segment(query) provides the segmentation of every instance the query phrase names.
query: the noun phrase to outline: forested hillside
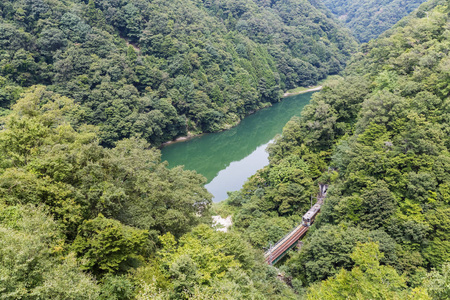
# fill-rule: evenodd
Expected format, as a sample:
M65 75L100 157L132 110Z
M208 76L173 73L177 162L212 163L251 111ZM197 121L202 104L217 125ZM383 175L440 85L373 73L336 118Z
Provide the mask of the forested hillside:
M310 206L310 197L318 192L317 183L329 183L330 187L325 203L300 252L293 251L282 267L295 289L310 299L439 299L448 299L450 292L448 286L450 263L450 154L450 39L450 2L445 0L432 0L422 5L418 13L408 17L384 36L367 44L353 59L341 78L328 82L320 93L315 94L300 118L294 118L284 128L282 136L269 148L270 164L249 179L241 191L232 193L222 209L234 210L234 230L239 232L258 248L267 247L270 242L275 242L296 225Z
M0 4L0 107L7 111L26 88L38 84L46 86L47 90L69 97L82 106L76 122L100 126L101 144L110 147L123 138L140 137L155 146L191 131L195 133L217 131L232 126L250 112L280 100L283 90L295 87L312 85L326 76L341 71L356 45L350 33L337 24L331 17L305 0L280 1L269 7L259 1L245 0L238 1L148 0L107 1L99 0L82 1L78 0L59 1L42 0L4 0Z
M327 75L341 71L356 44L351 35L324 12L306 1L294 0L268 6L257 1L129 0L122 1L34 0L17 0L0 2L0 299L296 299L294 291L276 277L276 271L265 264L258 249L254 249L239 233L216 232L210 226L211 195L204 189L205 177L179 167L169 169L154 146L190 131L195 133L219 130L233 125L250 112L280 100L283 90L300 85L312 85Z
M390 28L398 22L402 18L406 16L426 0L323 0L323 3L342 21L350 28L357 39L361 42L366 42L377 37L382 33Z
M0 5L0 298L5 299L415 299L450 299L450 259L450 0L430 0L379 38L364 45L341 74L328 82L312 99L299 118L291 119L269 150L271 163L249 179L241 191L234 192L218 210L233 214L233 229L227 233L214 230L211 225L211 196L204 187L205 177L179 167L169 169L154 146L187 132L215 131L234 124L251 111L280 100L281 91L299 85L310 85L343 69L355 46L353 38L315 1L201 0L88 0L5 0ZM319 217L309 231L300 252L292 252L276 269L264 263L262 249L281 237L300 221L320 183L331 185Z
M264 263L259 253L237 234L227 234L211 230L209 210L211 196L203 186L206 179L192 171L186 171L179 167L169 169L160 160L159 150L150 149L147 141L133 138L122 140L110 149L99 146L99 128L91 125L72 126L72 120L84 110L68 98L47 90L44 86L34 86L21 96L8 116L3 118L0 140L0 294L2 299L223 299L231 296L235 299L263 298L282 299L294 298L294 293L284 284L276 279L276 273Z

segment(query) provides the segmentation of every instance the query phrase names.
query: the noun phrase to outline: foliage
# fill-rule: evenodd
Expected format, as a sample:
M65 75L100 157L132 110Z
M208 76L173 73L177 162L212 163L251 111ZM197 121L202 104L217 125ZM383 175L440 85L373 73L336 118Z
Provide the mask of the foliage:
M134 299L134 293L135 287L130 279L123 275L108 275L103 279L103 283L101 287L100 299L105 299L117 300L121 299L123 300Z
M379 244L379 249L385 253L384 257L379 259L382 263L396 266L398 265L397 246L394 240L384 232L379 230L374 230L370 231L352 227L346 228L332 226L328 225L320 228L314 232L305 240L305 244L300 252L292 255L290 259L286 262L290 275L301 280L305 285L326 279L335 275L343 268L349 270L355 265L351 259L350 255L358 243L375 242Z
M450 119L448 78L449 20L447 1L433 0L422 5L419 10L425 14L412 14L376 40L362 46L360 53L355 54L341 77L327 82L320 93L314 94L309 105L305 107L300 118L293 118L285 127L282 134L269 149L270 164L248 180L241 191L232 194L226 204L235 209L233 229L241 233L257 247L267 247L270 241L275 242L295 226L309 207L309 197L317 195L317 183L330 183L325 202L314 224L310 229L299 254L293 254L283 267L297 291L324 280L337 299L340 287L345 295L346 280L354 280L352 268L366 280L368 295L364 294L364 287L355 286L361 293L360 298L427 298L423 284L424 273L439 269L449 261L448 196L450 162L449 151L450 144L448 123ZM364 270L354 268L354 263L349 257L358 242L366 242L377 241L387 256L380 260L380 267L393 276L402 275L401 286L395 291L378 290L386 294L377 296L377 282L365 277ZM298 188L290 194L294 200L283 202L285 188L296 184ZM417 290L408 291L403 288L405 283Z
M330 74L340 72L356 45L351 35L321 9L304 0L281 1L268 8L263 1L243 0L239 2L222 0L212 1L177 0L163 1L133 0L117 1L95 0L88 1L8 0L0 3L0 103L2 108L8 108L17 101L22 88L38 84L71 98L81 105L83 113L78 116L80 122L99 126L102 145L113 147L117 141L126 138L142 138L155 146L191 131L198 133L218 131L236 123L250 112L279 101L283 90L301 85L308 86Z
M425 282L425 286L426 286L429 293L433 299L448 299L450 296L450 263L442 264L442 272L437 271L435 270L429 273Z
M279 100L281 90L298 85L308 85L341 69L355 45L352 39L316 1L213 0L209 1L154 0L90 1L9 0L0 3L0 247L0 291L3 298L68 299L294 299L300 297L276 276L278 271L264 263L259 249L280 238L300 222L318 191L318 183L331 184L319 217L310 229L301 252L291 256L283 268L285 281L312 299L344 298L411 299L445 299L448 291L450 172L449 1L431 0L378 39L362 46L342 75L326 84L298 118L291 119L269 150L271 163L249 179L242 190L234 193L220 211L234 212L232 233L215 232L209 225L211 196L203 187L204 177L180 167L168 169L158 150L150 147L190 131L215 131L237 122L249 112Z
M134 139L121 141L115 148L107 149L100 146L94 128L82 126L75 128L68 123L73 115L79 113L79 108L69 99L47 91L42 87L35 87L28 92L14 105L12 113L5 118L4 129L0 133L0 145L2 165L0 193L8 204L27 203L46 205L58 221L65 225L65 233L69 239L74 239L78 232L77 228L83 221L96 218L98 214L121 221L125 224L152 231L152 239L156 243L156 234L170 231L178 237L200 222L209 205L211 197L201 185L204 181L203 177L191 171L185 171L180 168L167 169L165 163L160 163L160 152L155 149L148 149L149 145L145 141Z
M130 263L132 259L139 259L138 255L144 253L148 231L144 230L139 230L132 227L122 225L119 221L108 219L100 214L94 219L85 221L78 228L78 234L72 245L72 249L82 258L84 268L91 271L96 275L121 272L128 270L125 265Z
M389 29L397 23L402 18L406 16L417 8L422 3L427 0L412 0L408 1L396 0L389 0L385 1L377 0L323 0L324 5L328 8L342 21L350 28L357 39L361 42L366 42L377 37L385 31Z
M377 243L370 242L365 244L359 244L350 256L355 263L355 266L350 272L343 269L334 277L312 287L308 291L308 299L421 299L425 300L430 298L424 289L417 288L410 291L406 289L406 285L403 278L392 267L380 265L379 259L383 257L383 253L379 251Z
M298 211L306 211L311 199L310 196L316 189L311 178L309 164L303 160L295 156L289 156L279 162L261 170L248 181L245 185L239 196L235 195L234 197L239 197L240 201L234 201L233 197L227 202L231 205L238 206L239 210L234 219L234 224L235 228L242 230L245 236L250 240L253 245L260 247L267 246L269 241L274 242L292 228L295 223L299 221L298 215Z
M165 163L161 163L159 150L151 149L145 141L134 139L120 141L115 148L107 149L98 144L97 128L70 122L75 119L82 109L68 98L49 91L45 87L37 86L29 89L16 103L9 114L2 119L3 128L0 133L1 218L0 223L3 246L0 256L2 265L2 293L12 300L23 297L61 299L102 297L122 299L133 298L135 287L132 280L118 277L141 265L154 250L159 235L170 231L178 237L207 218L211 195L202 187L205 178L191 171L185 171L180 167L168 170ZM90 272L103 281L98 286L90 277ZM22 213L22 204L31 210L29 214ZM43 215L42 210L48 212L52 218Z
M42 207L24 206L6 206L2 204L0 208L0 275L2 279L0 283L0 292L3 299L98 299L99 289L92 277L83 273L73 253L63 255L64 241L63 235L57 223L47 215Z
M260 258L255 260L257 253L245 242L237 234L218 232L205 225L200 225L191 232L185 235L177 242L171 234L167 234L161 237L162 248L158 251L157 256L153 262L155 267L144 267L137 270L137 278L141 280L137 299L263 299L267 298L274 299L295 299L295 295L273 276L272 271Z

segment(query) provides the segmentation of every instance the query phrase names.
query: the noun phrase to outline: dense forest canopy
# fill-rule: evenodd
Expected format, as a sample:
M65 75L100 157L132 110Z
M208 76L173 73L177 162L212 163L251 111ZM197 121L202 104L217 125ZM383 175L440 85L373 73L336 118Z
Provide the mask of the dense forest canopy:
M0 298L5 299L431 299L449 299L450 291L450 0L429 0L376 40L363 45L340 75L328 81L299 117L293 118L269 148L270 162L216 210L233 214L233 228L227 233L215 230L211 225L211 196L204 187L205 177L179 167L168 169L155 145L189 131L214 131L232 125L249 112L279 100L282 90L299 85L310 85L329 74L340 72L357 45L347 30L343 29L319 1L293 0L274 1L252 0L155 0L87 1L75 0L1 1L0 7ZM275 268L264 263L263 250L299 223L320 183L331 185L320 214L308 232L301 251L293 251Z
M450 147L450 70L449 66L450 32L450 2L435 0L423 4L417 12L402 21L382 37L363 46L362 51L354 56L342 77L329 81L320 93L313 95L311 102L303 111L301 117L292 119L284 128L283 133L269 149L270 164L249 179L241 191L232 193L222 209L226 211L234 211L234 230L239 232L258 248L266 247L291 230L310 206L310 197L318 192L317 183L331 184L326 201L300 252L293 252L282 267L299 293L306 291L308 299L406 299L447 299L450 261L449 151ZM382 280L391 282L388 288Z
M157 0L91 1L8 0L0 2L0 106L3 110L11 108L24 88L38 84L45 85L47 89L68 97L81 105L82 109L77 122L99 125L101 144L110 147L123 138L139 137L156 146L188 132L213 132L232 126L250 112L280 100L283 91L297 86L310 86L326 76L341 71L356 45L351 34L322 9L315 7L307 0L294 0L274 2L270 6L263 2L250 0L232 1Z
M82 107L66 97L47 90L43 85L31 88L19 98L8 116L3 118L0 136L0 292L3 299L155 299L184 299L188 298L209 299L211 295L225 296L234 295L239 299L270 296L275 299L294 298L294 293L284 284L276 279L275 273L264 263L259 253L237 234L227 234L211 230L209 210L212 197L203 186L206 178L192 171L186 171L179 167L168 169L166 162L161 162L159 150L150 148L146 141L134 138L121 140L112 149L99 146L99 128L91 125L72 126L71 121L77 119Z
M307 1L285 1L271 5L250 0L234 1L160 1L156 0L88 1L19 0L0 3L0 267L0 294L3 299L208 299L297 298L284 282L277 280L275 271L264 263L260 254L238 233L225 234L209 228L211 196L204 187L205 179L200 175L179 167L169 169L154 146L190 131L199 132L216 131L233 125L250 112L280 100L282 91L300 85L309 86L330 74L340 72L357 45L352 36L328 14Z
M324 5L332 11L339 19L345 23L347 27L351 29L355 37L361 42L366 42L377 37L382 33L396 24L399 20L407 15L427 0L323 0Z

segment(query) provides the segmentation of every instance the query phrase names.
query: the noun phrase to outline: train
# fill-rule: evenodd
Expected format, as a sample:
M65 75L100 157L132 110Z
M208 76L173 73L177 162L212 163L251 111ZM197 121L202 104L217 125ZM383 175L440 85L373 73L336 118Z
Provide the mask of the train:
M316 216L320 211L322 205L323 205L326 194L329 185L323 184L319 184L320 189L317 197L317 201L306 214L303 215L302 219L302 223L300 224L276 243L275 245L270 247L265 253L265 261L271 265L275 263L281 259L291 248L295 247L297 241L303 237L309 229L309 228L314 222Z
M326 196L327 188L328 190L328 185L324 184L320 184L320 189L318 197L318 201L311 208L307 213L303 215L302 220L302 225L306 227L310 227L314 222L316 216L320 211L323 201Z
M315 205L313 205L309 211L305 214L303 215L302 220L302 225L306 227L310 227L313 223L317 214L320 212L321 204L322 206L322 201L318 201Z

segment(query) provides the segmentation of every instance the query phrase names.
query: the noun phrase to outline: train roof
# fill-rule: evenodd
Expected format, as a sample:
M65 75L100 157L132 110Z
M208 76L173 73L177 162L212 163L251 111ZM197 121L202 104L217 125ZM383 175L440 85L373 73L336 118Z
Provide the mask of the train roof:
M314 216L320 209L321 205L320 204L316 204L302 217L305 218L310 218Z

